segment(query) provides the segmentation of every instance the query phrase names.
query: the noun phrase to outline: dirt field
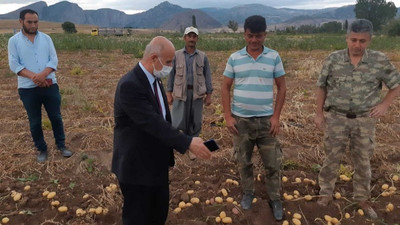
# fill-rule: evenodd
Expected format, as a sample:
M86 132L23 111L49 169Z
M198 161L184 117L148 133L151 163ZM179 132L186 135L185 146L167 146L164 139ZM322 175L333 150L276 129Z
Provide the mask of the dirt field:
M0 34L9 33L13 33L15 29L16 31L17 33L21 28L21 26L18 20L0 20ZM44 21L40 21L40 31L46 33L63 33L63 31L62 26L61 28L62 23L50 22ZM97 26L93 25L85 25L75 24L78 33L83 33L90 34L92 28Z
M7 59L3 50L0 65L0 128L0 217L9 217L9 224L28 225L57 224L94 224L103 225L120 224L122 200L119 188L113 190L109 185L118 183L110 171L110 161L112 154L113 116L113 99L116 84L120 77L130 70L138 61L130 55L124 55L117 51L113 52L88 51L82 52L58 52L59 64L57 75L62 95L62 112L66 131L67 145L76 152L70 159L64 159L56 151L48 118L44 117L43 126L50 153L48 162L41 164L36 162L36 153L30 135L27 116L18 95L16 77L8 69ZM281 53L286 68L288 91L281 124L282 131L279 137L281 141L285 158L283 175L290 180L282 184L282 193L292 194L296 190L300 193L297 199L284 201L286 219L291 221L294 213L302 214L301 224L327 224L323 215L329 215L338 218L342 224L398 224L400 220L400 197L398 189L390 197L383 197L381 187L385 183L400 189L400 181L395 182L391 179L394 174L400 175L399 135L400 131L400 99L397 99L386 116L380 119L377 126L377 150L372 161L373 170L372 193L373 206L379 215L379 220L372 221L357 214L357 208L352 201L352 182L337 181L336 190L341 193L342 197L326 208L317 207L316 200L319 186L302 180L306 178L317 181L318 165L322 164L323 154L320 149L322 132L316 130L312 122L315 108L314 85L323 60L330 52L318 51L307 52L291 51ZM240 181L232 153L231 136L223 126L223 120L220 93L220 85L225 64L230 52L207 52L210 59L213 75L214 92L212 105L205 108L202 138L207 139L214 138L222 148L214 156L210 161L191 161L185 156L176 154L176 167L170 170L171 186L170 214L167 221L167 225L207 225L216 224L215 219L222 210L233 219L233 224L241 225L282 224L274 221L267 203L268 199L265 189L265 181L259 156L256 150L253 158L255 171L257 201L250 210L244 211L240 207L226 201L227 197L222 195L221 189L225 188L234 201L241 202L241 186L226 183L227 178ZM59 201L60 205L69 207L67 212L61 213L51 203L52 201L41 195L45 190L57 192L54 199ZM182 200L187 201L191 197L199 197L200 203L183 209L179 214L172 212ZM341 173L351 175L352 169L349 157L344 157L342 161ZM400 59L398 52L386 52L400 69ZM205 204L206 201L218 196L224 199L223 203ZM22 198L15 202L11 196L13 190L22 194ZM108 209L99 214L89 212L91 207ZM88 212L83 216L77 216L75 212L79 207ZM390 201L394 206L394 211L386 213L385 208ZM310 195L314 198L310 202L304 199L304 195ZM190 196L185 193L189 190L195 191ZM303 181L297 184L294 178L299 178ZM351 214L349 219L344 218L345 213ZM26 185L30 185L30 190L23 190ZM82 198L87 193L89 198Z

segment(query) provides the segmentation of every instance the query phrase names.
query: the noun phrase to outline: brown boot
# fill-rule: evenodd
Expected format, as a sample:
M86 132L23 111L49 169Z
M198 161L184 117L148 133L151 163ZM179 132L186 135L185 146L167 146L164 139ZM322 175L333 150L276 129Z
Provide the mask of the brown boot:
M359 207L364 211L365 215L372 219L376 219L378 218L377 214L372 207L368 201L362 201L358 203Z
M332 200L334 198L330 195L323 195L321 196L320 196L317 202L318 205L324 207L328 206Z

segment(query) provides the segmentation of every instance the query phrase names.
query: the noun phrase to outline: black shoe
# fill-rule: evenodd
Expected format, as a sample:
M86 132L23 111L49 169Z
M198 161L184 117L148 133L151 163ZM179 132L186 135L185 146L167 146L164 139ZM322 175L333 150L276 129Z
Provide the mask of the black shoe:
M245 193L242 198L242 200L240 204L243 209L250 209L251 207L254 196L254 194Z
M39 153L37 157L37 161L39 162L43 162L47 160L47 151L39 151Z
M68 157L72 156L72 154L74 153L65 147L61 147L57 149L60 150L61 154L63 155L61 156Z
M271 200L273 201L269 201L269 204L272 209L274 218L278 221L282 220L283 218L283 211L282 204L280 200Z

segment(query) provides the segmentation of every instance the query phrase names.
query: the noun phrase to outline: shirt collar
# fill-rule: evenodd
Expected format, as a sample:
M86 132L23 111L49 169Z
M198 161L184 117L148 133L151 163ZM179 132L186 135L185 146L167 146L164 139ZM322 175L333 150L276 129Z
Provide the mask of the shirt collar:
M243 48L238 52L242 55L248 55L250 56L247 51L247 46ZM262 54L266 54L271 50L265 46L263 46L263 50Z
M368 49L365 49L365 51L362 58L361 57L361 62L364 63L369 63L370 61L369 52L368 54ZM349 51L348 48L344 51L343 60L346 62L350 62L350 58L348 52Z
M24 38L28 40L29 40L27 36L25 35L24 34L22 28L21 28L20 32L19 32L22 38ZM35 41L37 39L41 32L37 31L37 32L34 39Z
M139 62L139 65L141 69L142 69L146 76L151 86L154 82L155 80L155 77L143 66L141 62Z
M185 54L191 55L198 54L198 50L196 48L193 54L190 53L186 51L186 50L185 46L183 49L184 53L187 53Z

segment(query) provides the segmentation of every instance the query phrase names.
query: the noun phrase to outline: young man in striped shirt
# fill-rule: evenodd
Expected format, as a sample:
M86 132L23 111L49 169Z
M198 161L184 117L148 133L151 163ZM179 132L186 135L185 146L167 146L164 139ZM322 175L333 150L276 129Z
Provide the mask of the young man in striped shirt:
M245 21L244 28L244 35L246 43L246 47L234 53L229 58L224 73L224 78L222 86L222 101L227 128L233 135L234 152L238 165L241 178L241 182L244 194L242 198L241 205L243 209L250 209L254 195L254 184L253 165L251 159L255 144L259 151L263 161L267 179L266 186L270 200L269 204L276 220L283 220L283 215L282 204L280 198L280 171L282 159L282 154L279 141L275 137L279 133L280 125L279 119L286 95L285 73L281 59L277 52L264 46L263 44L266 36L266 22L264 16L249 16ZM273 85L275 81L277 89L276 97L274 102ZM234 82L232 106L230 90Z

